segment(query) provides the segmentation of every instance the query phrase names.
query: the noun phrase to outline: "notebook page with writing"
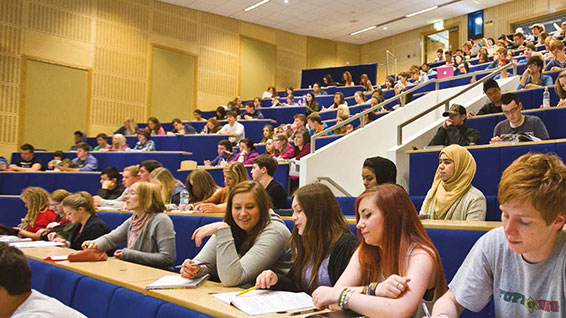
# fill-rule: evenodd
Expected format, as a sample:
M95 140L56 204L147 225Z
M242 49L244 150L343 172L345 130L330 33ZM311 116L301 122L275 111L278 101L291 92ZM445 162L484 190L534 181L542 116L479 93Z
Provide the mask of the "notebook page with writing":
M296 293L280 291L258 290L254 290L240 296L235 296L238 292L215 294L212 296L226 303L230 303L248 315L258 315L278 312L282 312L314 307L311 297L305 293Z

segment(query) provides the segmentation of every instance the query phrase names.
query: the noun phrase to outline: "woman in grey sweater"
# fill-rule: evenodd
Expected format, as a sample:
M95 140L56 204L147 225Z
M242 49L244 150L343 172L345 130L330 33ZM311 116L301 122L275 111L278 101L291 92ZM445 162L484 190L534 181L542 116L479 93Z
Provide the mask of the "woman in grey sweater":
M110 250L127 241L127 248L119 249L114 252L115 257L122 260L165 269L170 269L175 263L175 234L173 224L169 217L161 212L166 209L158 186L147 182L137 182L130 187L125 202L126 209L133 211L133 216L111 232L93 241L86 241L82 244L83 249L90 248L96 248L106 251Z
M236 286L247 287L255 283L255 279L263 270L270 269L277 274L284 275L289 271L291 264L291 255L289 241L290 233L281 218L270 209L271 202L262 185L254 181L244 181L231 189L227 204L227 211L223 222L216 222L199 228L192 234L196 246L200 246L203 238L209 235L213 235L197 256L192 260L188 259L184 261L180 274L186 278L201 276L216 270L221 281L224 286ZM200 266L195 265L199 263L208 263Z

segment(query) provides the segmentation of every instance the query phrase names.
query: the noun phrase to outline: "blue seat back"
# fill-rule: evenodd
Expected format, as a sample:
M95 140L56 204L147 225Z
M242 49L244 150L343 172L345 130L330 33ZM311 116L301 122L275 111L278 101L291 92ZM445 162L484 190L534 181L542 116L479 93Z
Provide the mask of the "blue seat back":
M79 311L88 317L107 317L108 315L109 308L114 292L120 287L89 277L85 277L80 279L77 286L75 297L74 296L72 307Z
M67 306L71 306L73 302L74 297L78 283L84 276L80 274L56 267L43 264L43 266L51 268L45 280L44 293L57 299Z
M109 306L108 318L152 318L156 317L159 309L165 302L159 299L148 296L145 296L137 292L124 288L118 288L114 293Z

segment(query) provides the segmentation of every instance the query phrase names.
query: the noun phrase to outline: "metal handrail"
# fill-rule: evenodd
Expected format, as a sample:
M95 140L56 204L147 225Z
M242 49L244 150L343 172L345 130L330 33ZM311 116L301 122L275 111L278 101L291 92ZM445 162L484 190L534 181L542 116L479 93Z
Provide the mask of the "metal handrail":
M360 119L360 128L364 128L365 124L363 118L367 113L376 111L378 108L382 108L394 100L401 98L404 105L405 96L425 86L435 82L435 90L439 90L439 83L453 80L466 77L472 75L472 80L476 82L476 76L479 75L493 72L490 70L483 70L468 74L468 73L442 79L429 79L429 81L422 83L388 99L353 116L343 121L325 129L318 133L316 133L311 137L310 152L315 153L315 140L321 136L325 136L330 132L344 126L357 119ZM517 75L516 65L512 63L497 70L492 74L485 77L485 79L490 78L502 70L513 67L514 71L513 75ZM473 84L484 82L486 80L482 79L481 81ZM435 108L439 105L435 105Z
M317 180L319 182L323 180L328 182L338 190L344 194L346 196L351 197L352 195L346 190L332 179L333 178L327 177L318 177Z
M394 74L397 74L397 60L395 56L391 51L387 50L386 51L386 65L385 63L386 71L386 75L387 77L390 73L389 72L389 62L390 58L392 59L393 63Z
M402 131L404 127L422 117L426 115L440 106L445 105L445 111L448 111L450 106L449 105L451 100L460 96L465 93L495 76L500 72L507 69L513 68L513 76L517 75L517 66L514 62L506 65L495 70L488 75L484 77L478 81L474 81L474 83L457 93L447 98L441 102L421 111L410 119L400 124L397 128L397 144L398 146L402 144ZM482 73L486 73L485 71Z

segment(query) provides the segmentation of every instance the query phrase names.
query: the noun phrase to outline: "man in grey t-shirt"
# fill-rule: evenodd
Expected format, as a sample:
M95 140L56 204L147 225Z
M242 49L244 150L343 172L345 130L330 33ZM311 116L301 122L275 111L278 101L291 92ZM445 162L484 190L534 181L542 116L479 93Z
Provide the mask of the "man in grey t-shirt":
M503 227L492 230L480 238L472 249L449 285L449 290L434 305L432 317L457 317L465 309L477 312L487 305L493 296L496 317L538 317L542 318L563 317L566 304L566 232L562 229L566 218L566 167L558 156L541 154L526 154L517 159L504 171L499 185L498 198L501 204Z
M497 124L494 130L493 137L490 141L490 143L502 142L501 136L511 134L524 134L531 135L543 140L549 139L549 135L545 125L539 117L524 115L521 113L522 105L517 95L513 93L507 93L502 96L502 110L507 119Z

